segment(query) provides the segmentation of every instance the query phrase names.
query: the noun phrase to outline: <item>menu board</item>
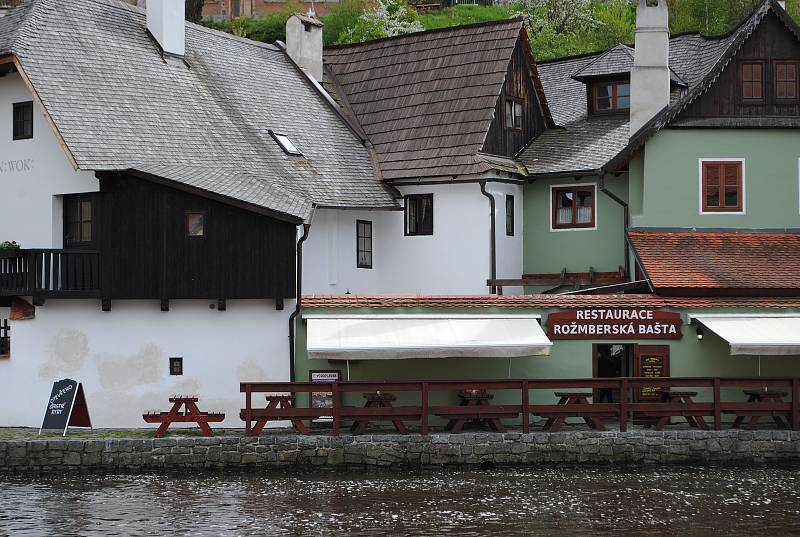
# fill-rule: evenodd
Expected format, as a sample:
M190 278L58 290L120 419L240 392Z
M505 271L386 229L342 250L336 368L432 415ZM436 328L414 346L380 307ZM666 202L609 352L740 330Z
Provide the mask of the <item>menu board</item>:
M81 382L70 379L63 379L54 382L47 405L43 422L40 431L45 430L62 430L65 436L69 426L86 427L92 427Z
M340 372L337 370L313 370L309 372L309 379L311 383L327 383L338 382L340 378ZM333 403L332 392L328 391L322 391L318 392L311 392L311 408L333 408ZM328 416L323 416L314 422L328 422L332 421L332 417Z
M639 356L640 377L657 378L666 376L666 369L665 356L662 354L650 354L644 353ZM661 388L657 386L645 386L640 389L640 399L645 400L649 400L660 399L660 395L658 391Z

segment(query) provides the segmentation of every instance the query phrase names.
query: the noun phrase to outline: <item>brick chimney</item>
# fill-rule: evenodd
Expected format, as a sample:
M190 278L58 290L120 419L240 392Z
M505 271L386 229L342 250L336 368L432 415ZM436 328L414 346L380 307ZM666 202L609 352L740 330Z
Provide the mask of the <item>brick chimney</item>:
M317 81L321 83L323 78L323 48L322 31L323 23L312 16L294 14L286 22L286 52L293 61Z
M634 134L660 111L670 103L669 37L669 18L667 0L638 0L636 19L634 66L631 72L631 90L630 135Z
M184 56L185 52L185 5L184 0L147 0L146 4L147 22L147 28L167 55Z

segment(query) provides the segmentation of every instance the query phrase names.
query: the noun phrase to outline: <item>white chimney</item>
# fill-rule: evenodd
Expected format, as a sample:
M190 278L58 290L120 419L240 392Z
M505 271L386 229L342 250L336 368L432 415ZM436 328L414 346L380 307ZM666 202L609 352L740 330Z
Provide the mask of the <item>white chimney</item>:
M631 90L630 135L634 134L660 111L670 103L669 37L669 18L667 0L638 0L636 20L634 67L631 73Z
M780 5L782 9L786 10L786 1L784 0L778 0L778 4Z
M147 27L149 31L157 41L165 53L176 56L184 56L185 52L185 5L184 0L147 0L146 6L147 20Z
M322 22L313 17L295 14L286 21L286 52L293 61L317 81L321 83L323 78L323 57Z

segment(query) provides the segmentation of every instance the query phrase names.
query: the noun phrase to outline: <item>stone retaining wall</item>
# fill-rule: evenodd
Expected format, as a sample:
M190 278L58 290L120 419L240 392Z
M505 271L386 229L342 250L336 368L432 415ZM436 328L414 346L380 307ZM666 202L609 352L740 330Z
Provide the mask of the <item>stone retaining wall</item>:
M21 440L0 442L0 472L94 471L105 472L176 471L184 469L349 468L381 467L418 468L452 465L495 465L520 466L547 463L617 464L623 463L662 464L800 462L800 431L727 431L673 431L521 433L478 433L418 435L309 436L270 434L257 438L240 437L83 440Z

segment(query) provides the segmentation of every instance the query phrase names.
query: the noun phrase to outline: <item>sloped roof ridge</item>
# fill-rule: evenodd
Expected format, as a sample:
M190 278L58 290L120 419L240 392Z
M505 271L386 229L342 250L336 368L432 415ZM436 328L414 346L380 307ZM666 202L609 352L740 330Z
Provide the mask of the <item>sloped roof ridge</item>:
M361 42L326 46L324 50L339 50L366 46L378 43L400 40L422 35L431 35L437 33L444 33L486 26L510 24L518 23L521 28L524 24L522 19L518 17L512 17L512 18L453 26L431 29L394 36L385 37Z
M588 70L594 65L600 61L607 56L618 50L622 50L624 52L633 60L634 58L631 53L632 47L624 44L620 43L598 54L593 60L576 71L572 76L574 77L578 76L582 72Z

